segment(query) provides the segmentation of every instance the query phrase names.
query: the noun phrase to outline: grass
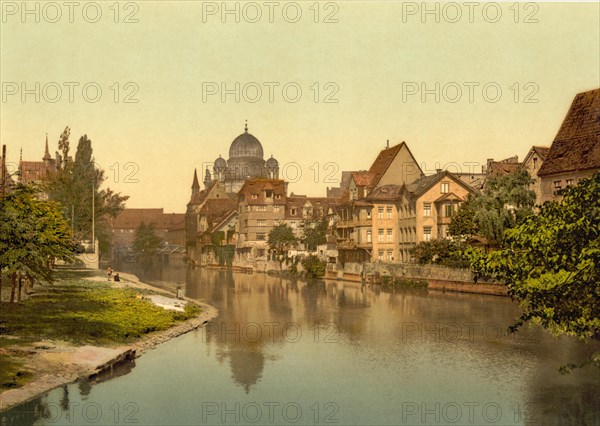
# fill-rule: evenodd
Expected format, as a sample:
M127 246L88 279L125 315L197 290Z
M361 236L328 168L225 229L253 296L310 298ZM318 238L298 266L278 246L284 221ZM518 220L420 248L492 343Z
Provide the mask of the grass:
M150 302L141 298L141 293L135 290L110 288L109 283L87 281L77 278L64 278L56 284L44 287L28 299L19 304L2 303L0 315L0 334L17 336L21 341L48 339L57 339L69 341L78 344L100 344L127 343L135 340L148 333L166 329L181 321L191 318L200 311L196 305L187 304L185 312L170 311L156 306Z
M23 347L45 339L67 341L77 345L105 345L131 343L149 333L166 329L180 322L196 316L201 310L197 305L187 304L184 312L165 310L142 298L143 294L153 293L147 290L136 290L111 288L108 282L89 281L81 278L98 274L83 272L64 271L59 274L54 284L37 287L37 291L30 297L20 303L0 302L0 389L19 387L31 379L31 375L24 367L24 357L18 352L7 351L7 347Z

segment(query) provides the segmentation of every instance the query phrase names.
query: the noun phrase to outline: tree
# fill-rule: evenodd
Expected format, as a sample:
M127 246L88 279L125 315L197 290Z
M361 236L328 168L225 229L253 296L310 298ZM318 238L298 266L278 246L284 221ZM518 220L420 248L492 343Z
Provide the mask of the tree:
M313 278L320 278L324 277L326 270L326 262L320 259L314 255L310 255L302 259L302 264L306 271L307 276Z
M49 282L53 281L51 265L56 258L66 261L72 261L75 247L70 229L61 212L59 206L55 203L43 200L38 197L40 188L19 183L13 187L9 193L0 199L0 271L3 276L10 276L12 281L11 301L13 301L16 283L25 277Z
M124 208L124 203L129 197L114 193L110 188L99 189L106 179L104 173L94 162L92 144L91 140L85 135L80 138L74 160L69 156L70 144L69 140L70 130L67 126L59 138L59 148L62 153L57 172L50 180L49 187L51 198L61 204L64 216L71 224L75 237L80 240L92 238L92 227L97 238L102 252L106 252L110 247L110 232L108 232L108 220L117 216ZM92 203L95 207L92 215Z
M532 180L527 172L522 171L503 176L493 176L488 179L486 187L483 192L472 195L462 204L450 223L449 230L450 235L457 236L466 236L479 235L489 240L492 245L499 245L504 237L504 231L521 223L532 213L532 208L535 202L535 193L528 188Z
M417 244L411 251L411 253L417 263L422 264L434 264L457 268L469 268L469 260L461 253L464 249L464 243L447 239L425 241Z
M287 256L287 251L297 244L298 240L294 234L293 229L286 224L281 224L276 226L269 232L268 239L268 243L271 250L274 250L278 258L280 265Z
M490 274L506 283L511 297L519 301L523 309L523 313L511 330L515 330L528 321L536 321L556 335L565 334L588 340L600 340L600 172L592 178L580 181L577 186L565 188L562 201L545 203L538 214L530 216L518 227L506 231L502 249L486 255L472 250L472 264L477 273ZM600 354L596 353L588 362L600 367Z
M146 225L143 221L136 230L133 246L133 250L136 255L138 255L142 263L150 263L155 255L157 254L162 242L161 238L156 234L153 222L148 225Z
M303 242L305 243L308 250L313 251L317 249L317 246L324 244L327 242L326 236L328 227L328 221L324 219L317 221L305 221L304 225L303 238Z

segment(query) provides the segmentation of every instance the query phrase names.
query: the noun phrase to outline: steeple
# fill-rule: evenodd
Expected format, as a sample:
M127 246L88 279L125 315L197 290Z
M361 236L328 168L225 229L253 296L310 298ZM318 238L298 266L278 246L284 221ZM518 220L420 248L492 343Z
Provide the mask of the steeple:
M46 133L45 149L45 153L43 159L44 162L50 161L52 158L49 152L48 138L48 134Z
M200 188L200 187L197 175L197 171L195 168L194 173L192 188L192 195L193 195L199 192Z

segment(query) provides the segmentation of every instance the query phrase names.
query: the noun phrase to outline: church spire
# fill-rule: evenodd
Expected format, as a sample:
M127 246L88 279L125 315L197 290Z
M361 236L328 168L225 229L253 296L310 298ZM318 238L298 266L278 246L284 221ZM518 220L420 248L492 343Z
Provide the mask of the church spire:
M200 188L200 187L197 175L197 171L195 168L194 173L192 188L192 194L195 194L199 192Z
M206 169L204 181L205 188L209 189L208 188L212 182L212 178L209 170L208 167Z
M45 149L45 153L43 159L44 161L48 161L52 159L51 158L49 151L48 138L48 134L46 133Z

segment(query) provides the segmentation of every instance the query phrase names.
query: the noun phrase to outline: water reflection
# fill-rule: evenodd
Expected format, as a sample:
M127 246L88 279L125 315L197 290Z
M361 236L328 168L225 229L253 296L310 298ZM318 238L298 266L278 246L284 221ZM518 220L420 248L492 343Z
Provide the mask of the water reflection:
M174 289L177 284L185 282L186 295L216 306L220 315L202 330L183 336L143 356L130 374L102 384L82 384L49 394L47 400L63 406L74 400L98 401L106 406L117 395L137 394L140 424L229 424L233 419L217 416L203 421L198 401L233 404L295 401L309 414L317 402L322 410L333 401L337 410L333 419L344 424L599 424L598 408L599 376L597 370L576 371L567 377L557 373L559 366L588 355L594 348L571 339L554 339L539 329L526 329L514 335L506 335L507 328L518 315L518 309L510 300L500 297L417 290L388 291L377 286L369 287L343 282L300 282L259 274L251 275L221 271L170 267L159 270L134 271L147 280L158 280L163 287ZM38 415L42 401L31 402ZM299 423L314 423L312 418L303 417ZM252 423L242 417L238 423ZM261 418L258 423L273 423Z

